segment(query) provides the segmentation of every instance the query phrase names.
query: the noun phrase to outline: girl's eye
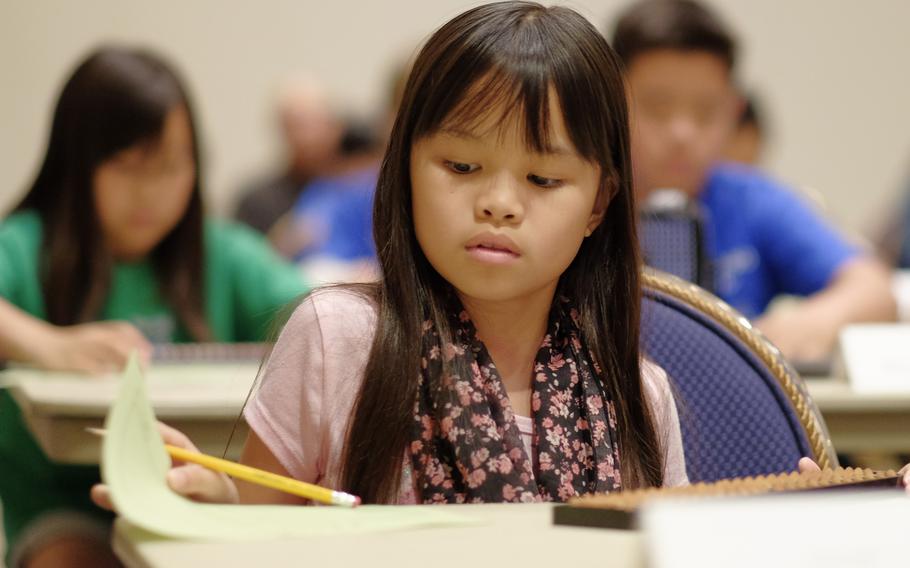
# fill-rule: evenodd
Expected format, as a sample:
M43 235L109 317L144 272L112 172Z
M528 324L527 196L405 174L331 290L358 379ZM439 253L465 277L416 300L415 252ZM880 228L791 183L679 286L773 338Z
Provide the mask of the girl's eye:
M479 169L479 165L458 162L450 161L445 161L445 164L449 169L458 174L469 174Z
M533 174L528 174L527 179L533 184L543 188L554 188L558 187L562 184L562 180L558 179L544 177Z

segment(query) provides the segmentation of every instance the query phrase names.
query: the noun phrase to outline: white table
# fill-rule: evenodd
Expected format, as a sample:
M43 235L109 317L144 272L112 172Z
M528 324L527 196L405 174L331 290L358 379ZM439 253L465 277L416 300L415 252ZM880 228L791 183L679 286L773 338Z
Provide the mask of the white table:
M138 568L216 566L223 568L326 566L377 566L455 568L468 566L517 567L608 566L618 568L639 568L645 565L643 537L637 532L552 525L552 504L452 505L458 513L481 519L484 524L470 527L422 529L352 536L338 536L250 543L195 543L161 539L137 529L121 519L115 523L113 542L114 550L126 566Z
M158 418L185 432L203 452L220 455L224 452L232 427L238 426L228 455L237 456L248 431L244 422L239 420L241 407L246 399L258 369L256 361L242 363L164 364L153 366L146 374L150 398ZM58 373L27 369L13 369L2 372L2 380L8 383L12 395L20 407L28 427L49 457L57 462L75 464L97 464L100 456L100 439L84 431L86 427L100 427L116 394L119 380L118 376L94 377L70 373Z
M836 450L843 453L866 452L910 453L910 392L887 394L864 394L853 391L847 383L831 379L807 379L806 383L813 399L823 414Z

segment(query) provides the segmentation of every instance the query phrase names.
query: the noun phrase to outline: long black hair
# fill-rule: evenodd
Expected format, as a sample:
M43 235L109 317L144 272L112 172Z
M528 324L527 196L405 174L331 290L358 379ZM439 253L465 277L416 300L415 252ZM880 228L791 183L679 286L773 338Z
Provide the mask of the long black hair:
M15 210L35 210L42 220L43 232L40 266L47 321L57 325L70 325L97 319L107 296L113 264L112 256L103 243L101 227L93 200L93 174L102 163L121 151L137 144L155 140L162 133L167 115L181 106L186 109L192 133L196 174L189 203L183 217L153 250L150 255L163 297L171 306L191 336L200 341L211 337L203 310L203 211L200 189L199 149L189 98L177 74L159 57L145 51L115 47L105 47L92 52L75 70L67 81L57 102L44 160L29 191Z
M443 342L452 340L445 309L449 286L431 266L417 242L413 220L409 169L412 144L451 123L472 124L495 107L521 113L528 145L537 150L547 147L550 129L548 91L554 88L570 138L579 154L602 169L601 198L607 205L604 218L561 277L557 292L573 299L579 307L583 338L603 372L604 386L616 405L623 484L628 488L662 484L662 461L651 415L643 393L639 355L640 265L635 225L626 98L619 60L596 29L579 14L565 7L546 7L530 2L503 2L476 7L454 18L430 37L416 59L403 96L379 178L374 209L374 235L383 277L372 292L378 306L377 330L348 433L341 484L368 502L393 502L398 494L404 453L412 435L412 420L421 351L421 323L427 316L433 320Z

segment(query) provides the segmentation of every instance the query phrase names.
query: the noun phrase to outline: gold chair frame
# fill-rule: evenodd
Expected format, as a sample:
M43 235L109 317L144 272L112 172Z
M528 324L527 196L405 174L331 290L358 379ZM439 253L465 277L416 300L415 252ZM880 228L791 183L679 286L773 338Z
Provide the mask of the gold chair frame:
M742 315L720 299L694 284L669 274L647 267L645 267L642 280L643 292L646 296L652 291L667 295L705 314L742 342L766 367L779 384L804 430L814 455L810 456L822 469L838 467L837 457L822 415L808 393L803 380L775 346Z

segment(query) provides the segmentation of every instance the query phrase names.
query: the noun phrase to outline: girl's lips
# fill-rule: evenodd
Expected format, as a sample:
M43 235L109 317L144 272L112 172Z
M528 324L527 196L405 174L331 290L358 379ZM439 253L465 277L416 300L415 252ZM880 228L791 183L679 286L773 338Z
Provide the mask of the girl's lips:
M496 234L486 231L470 239L465 245L465 249L470 251L474 249L482 249L487 252L503 253L516 258L522 255L516 243L510 237L500 234Z
M486 231L475 236L466 243L465 248L471 258L481 263L502 265L516 261L521 256L520 249L512 239L502 234L496 234L489 231Z
M472 247L466 247L469 256L478 261L491 264L505 264L516 261L520 255L507 250L493 248L489 248L482 246L476 246Z

